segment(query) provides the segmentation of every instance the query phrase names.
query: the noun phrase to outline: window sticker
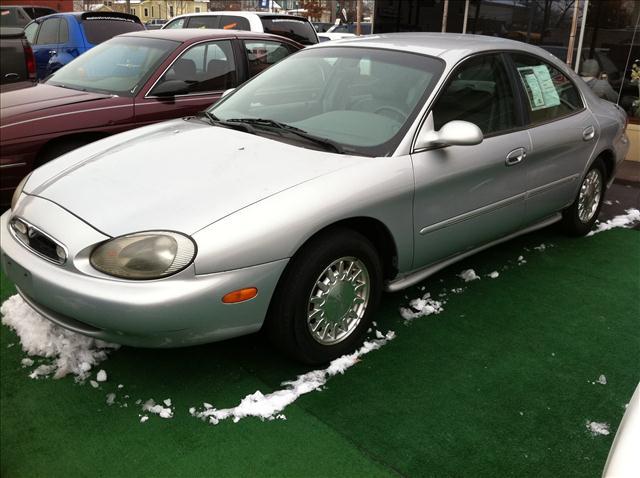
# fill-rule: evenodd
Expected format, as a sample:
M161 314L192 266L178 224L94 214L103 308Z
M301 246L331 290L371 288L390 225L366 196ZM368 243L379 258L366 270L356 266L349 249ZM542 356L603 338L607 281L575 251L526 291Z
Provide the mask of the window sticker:
M548 69L546 65L538 65L534 66L526 66L517 68L524 87L525 87L532 111L558 106L560 103L560 99L553 82Z

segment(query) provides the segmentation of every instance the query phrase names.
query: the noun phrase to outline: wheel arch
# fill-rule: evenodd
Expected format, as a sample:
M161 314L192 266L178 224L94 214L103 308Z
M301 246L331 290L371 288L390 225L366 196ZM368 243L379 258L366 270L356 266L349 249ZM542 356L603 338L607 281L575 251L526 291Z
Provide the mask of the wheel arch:
M40 147L34 161L34 167L38 167L53 158L48 156L58 148L67 143L78 143L87 144L109 136L108 133L95 131L97 132L83 132L68 134L50 139Z
M605 182L607 183L613 179L613 175L615 171L616 160L614 151L607 148L595 155L593 160L587 169L587 171L596 160L601 159L605 166L606 179Z

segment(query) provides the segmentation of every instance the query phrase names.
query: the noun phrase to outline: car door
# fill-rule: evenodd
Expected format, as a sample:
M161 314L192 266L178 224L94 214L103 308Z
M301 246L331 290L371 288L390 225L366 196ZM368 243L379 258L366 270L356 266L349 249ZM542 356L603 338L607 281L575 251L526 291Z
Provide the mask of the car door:
M585 108L579 91L570 78L551 64L533 55L525 54L511 54L515 70L517 81L525 106L525 113L528 117L532 146L523 165L527 175L527 192L525 218L528 222L539 220L571 204L575 198L580 180L585 167L594 150L599 134L598 124L589 110Z
M522 127L522 116L514 79L507 68L504 54L493 53L474 56L465 60L450 76L437 98L424 126L436 131L450 121L459 120L475 123L482 131L484 138L480 144L472 146L453 146L413 152L412 157L415 178L414 217L414 268L419 268L456 254L482 245L521 228L526 186L525 174L522 168L522 160L531 148L529 135Z
M233 38L200 42L190 46L177 56L165 70L162 75L149 86L142 87L140 95L135 99L135 114L136 122L143 124L190 115L202 110L219 100L225 90L236 87L238 83L238 75L236 55ZM189 92L172 96L158 96L153 91L164 81L178 80L185 81L189 86Z
M57 54L60 25L60 17L46 18L39 26L35 40L35 42L32 46L36 62L37 75L38 79L42 79L49 75L49 61L51 57Z

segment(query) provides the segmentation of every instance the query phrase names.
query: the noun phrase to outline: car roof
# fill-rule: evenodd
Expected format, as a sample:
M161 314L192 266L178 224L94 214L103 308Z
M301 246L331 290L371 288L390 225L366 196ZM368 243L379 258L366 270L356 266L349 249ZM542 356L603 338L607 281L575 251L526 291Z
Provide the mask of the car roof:
M273 35L266 33L236 30L212 29L196 28L181 28L177 29L144 30L125 33L119 36L152 38L172 40L182 42L189 42L212 38L212 39L219 38L239 37L248 38L252 37L266 39L276 38L280 41L284 39L290 43L297 44L296 42L285 37Z
M539 56L555 58L552 54L536 46L517 41L497 37L468 34L420 32L407 33L372 34L354 38L336 40L311 46L306 48L323 48L339 46L353 46L397 50L438 57L451 61L478 52L501 50L516 50L533 53Z
M250 11L210 11L206 12L189 13L178 15L173 18L184 17L209 16L218 15L236 16L245 18L256 17L273 17L297 20L302 21L308 21L307 18L293 15L264 12Z

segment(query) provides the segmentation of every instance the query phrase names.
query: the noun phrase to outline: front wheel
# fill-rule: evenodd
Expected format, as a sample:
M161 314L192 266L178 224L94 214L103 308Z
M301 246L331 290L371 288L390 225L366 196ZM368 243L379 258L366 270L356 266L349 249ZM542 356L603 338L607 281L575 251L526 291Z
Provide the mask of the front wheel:
M353 352L363 341L380 298L382 286L382 273L380 260L374 246L362 234L346 229L334 229L318 236L305 245L292 259L281 279L271 304L266 329L273 342L290 355L306 363L315 364L325 363L342 355Z
M582 236L587 234L593 227L600 211L603 201L605 189L605 168L601 159L596 159L587 172L583 179L577 196L573 204L563 211L563 217L562 222L565 230L569 235L576 236Z

